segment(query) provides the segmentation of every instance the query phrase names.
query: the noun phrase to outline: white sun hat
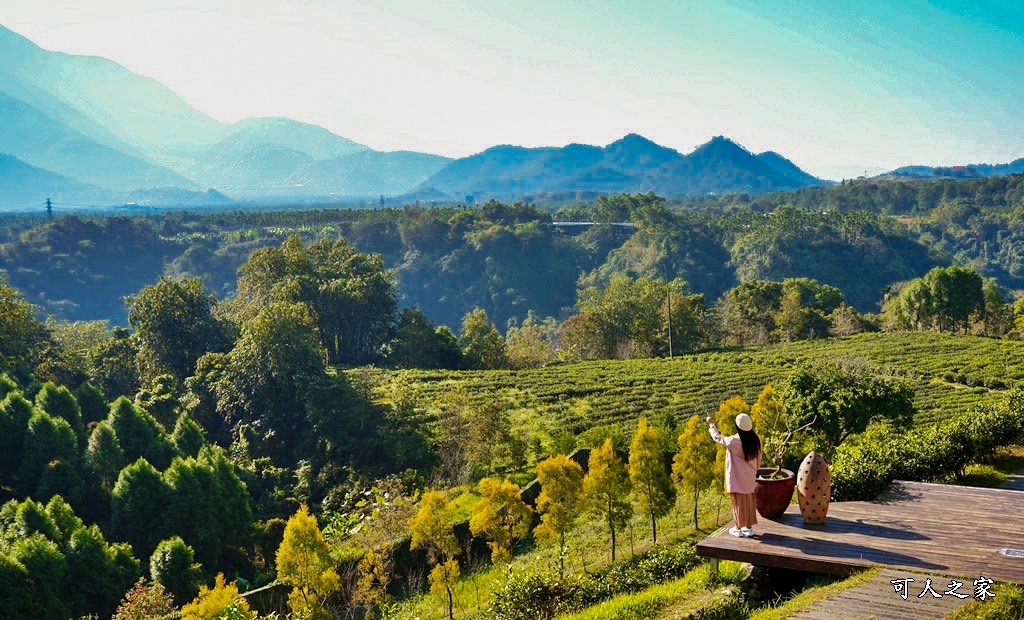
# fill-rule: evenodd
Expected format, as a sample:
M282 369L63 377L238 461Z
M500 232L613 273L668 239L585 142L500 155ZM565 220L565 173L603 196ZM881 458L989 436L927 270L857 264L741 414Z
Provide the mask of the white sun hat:
M744 431L748 431L752 430L753 426L752 420L749 415L744 413L737 415L735 419L736 425L740 430Z

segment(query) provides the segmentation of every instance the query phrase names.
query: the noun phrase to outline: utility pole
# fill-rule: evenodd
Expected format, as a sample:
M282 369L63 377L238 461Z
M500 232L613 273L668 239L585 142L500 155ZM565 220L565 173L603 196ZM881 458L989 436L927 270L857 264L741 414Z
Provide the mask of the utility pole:
M52 221L53 219L53 207L51 198L48 197L45 202L45 208L48 215L49 220Z
M672 325L671 294L671 285L668 290L668 335L669 355L670 359L673 359Z

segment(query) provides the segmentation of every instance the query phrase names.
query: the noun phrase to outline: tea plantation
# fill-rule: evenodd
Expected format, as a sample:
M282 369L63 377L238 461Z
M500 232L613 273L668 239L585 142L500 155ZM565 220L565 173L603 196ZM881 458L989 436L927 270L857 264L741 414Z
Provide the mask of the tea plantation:
M596 426L624 423L628 429L642 414L653 418L668 412L680 421L693 414L703 415L716 409L723 400L738 394L751 403L766 382L781 383L796 367L817 365L827 360L843 360L869 364L875 371L907 381L915 388L916 424L929 424L978 404L997 402L1005 389L1024 384L1024 342L944 333L866 333L844 338L831 338L715 351L663 359L614 360L553 364L539 369L476 371L385 371L383 388L378 391L382 399L392 397L388 382L401 374L423 416L431 416L432 406L454 390L465 389L470 403L499 398L512 408L544 420L551 427L578 434Z

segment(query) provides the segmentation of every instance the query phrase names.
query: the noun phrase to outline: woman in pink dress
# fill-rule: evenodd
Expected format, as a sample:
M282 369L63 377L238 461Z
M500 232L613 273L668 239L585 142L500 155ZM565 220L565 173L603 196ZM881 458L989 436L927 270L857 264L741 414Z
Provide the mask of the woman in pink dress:
M761 462L762 454L760 437L753 431L753 422L748 414L740 414L735 418L739 434L725 437L720 434L711 416L707 418L712 439L726 448L725 475L725 491L730 497L735 526L728 531L731 535L739 537L749 537L754 535L752 528L757 522L754 494L756 483L756 475Z

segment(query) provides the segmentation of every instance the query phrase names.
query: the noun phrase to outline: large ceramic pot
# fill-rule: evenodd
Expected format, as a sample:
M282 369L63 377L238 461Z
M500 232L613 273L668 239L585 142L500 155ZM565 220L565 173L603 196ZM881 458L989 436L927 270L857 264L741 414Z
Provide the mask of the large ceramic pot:
M791 502L796 484L794 472L783 468L778 472L782 477L778 479L771 479L770 476L776 472L775 468L760 468L757 472L755 495L755 501L758 513L766 519L776 519L784 513Z
M829 505L831 488L829 467L823 458L812 450L806 457L800 466L797 481L797 492L800 510L806 524L819 525L825 521Z

